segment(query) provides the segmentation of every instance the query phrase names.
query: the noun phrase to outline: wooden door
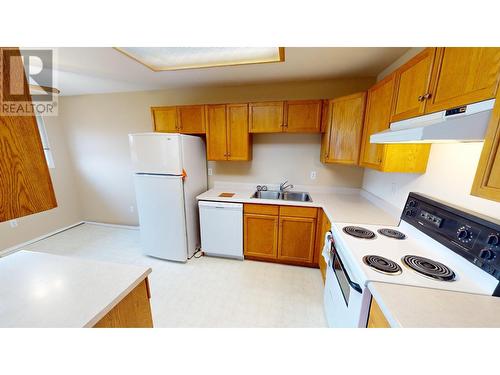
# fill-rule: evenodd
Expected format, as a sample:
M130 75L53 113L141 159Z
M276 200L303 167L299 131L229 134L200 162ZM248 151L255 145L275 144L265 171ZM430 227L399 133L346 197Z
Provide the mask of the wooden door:
M363 127L366 98L366 92L359 93L339 98L333 100L330 136L326 161L328 163L336 163L350 165L357 165L359 161L359 157Z
M395 100L394 98L391 122L421 115L425 112L426 99L429 95L429 88L435 53L436 48L427 48L405 64L396 71Z
M320 155L320 159L322 163L328 163L329 161L330 144L332 127L331 126L332 117L333 109L333 100L327 100L329 101L324 101L323 105L322 126L321 146Z
M179 128L181 133L190 134L205 134L206 130L206 126L205 105L190 105L188 106L178 106L177 109L178 122Z
M321 131L321 124L322 100L297 100L295 101L287 101L285 104L285 118L283 127L285 132L308 133L316 133Z
M250 133L274 133L283 131L284 109L284 101L278 101L276 102L267 102L249 103L249 129Z
M226 105L207 105L207 124L206 133L207 155L207 160L216 161L227 160L228 156L227 145L227 135L226 112Z
M267 259L277 259L278 237L278 229L279 221L277 215L268 215L249 213L244 213L244 256Z
M483 198L500 202L500 90L498 90L495 104L486 135L481 155L476 172L471 194Z
M8 116L0 115L0 222L6 221L44 211L57 207L56 199L41 140L36 118L32 115L22 116ZM11 48L13 55L8 62L2 57L5 49L0 48L0 62L4 74L2 78L4 87L8 87L12 84L24 86L24 101L32 102L24 72L23 65L19 51Z
M367 325L367 328L390 328L390 325L384 315L376 301L372 296L370 307Z
M326 271L327 265L322 255L322 251L323 249L325 236L326 232L331 230L331 223L326 214L323 210L320 211L318 222L318 229L319 233L316 234L317 242L316 240L318 263L323 280L324 282L326 278Z
M370 143L370 135L389 128L389 121L395 83L395 75L391 74L368 90L366 110L364 124L360 161L360 165L372 168L381 168L384 147L383 145Z
M251 143L248 128L248 104L229 104L226 106L227 128L228 160L237 161L242 161L251 160Z
M492 98L494 98L497 89L500 67L500 48L450 48L438 48L431 83L431 96L426 104L426 112L429 113L464 105Z
M279 232L278 255L279 260L303 263L312 263L314 255L315 234L316 228L316 219L307 217L297 217L279 216Z
M159 132L174 133L178 132L177 107L173 106L171 107L152 107L151 110L154 128L155 132Z

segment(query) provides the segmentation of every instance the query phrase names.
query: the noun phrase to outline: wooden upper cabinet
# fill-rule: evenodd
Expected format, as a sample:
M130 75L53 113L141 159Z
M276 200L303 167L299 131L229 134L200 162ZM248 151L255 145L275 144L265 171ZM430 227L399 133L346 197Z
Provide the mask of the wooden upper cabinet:
M284 101L277 101L275 102L267 102L249 103L249 129L250 133L269 133L282 132L284 121Z
M0 115L0 222L6 221L48 210L57 207L57 204L46 160L43 149L36 118L32 115L20 116L8 116ZM31 102L28 85L25 76L19 51L14 50L14 56L11 56L10 64L2 58L4 48L0 48L0 62L4 73L2 78L3 87L8 87L16 85L24 87L23 101Z
M483 198L500 202L500 89L496 96L496 100L495 104L486 135L480 159L473 184L471 194Z
M252 153L251 140L248 128L248 104L230 104L226 105L227 127L228 160L237 161L246 161L252 159Z
M477 102L495 97L498 83L500 68L500 48L468 48L464 47L450 48L437 48L437 50L430 90L431 96L426 102L426 112L429 113Z
M251 160L252 153L250 136L248 132L248 104L223 104L221 105L207 105L207 159L216 161L225 160L240 161Z
M283 131L287 132L308 133L315 133L320 132L321 128L322 100L297 100L295 101L287 101L285 104L285 115Z
M430 97L430 91L429 89L431 76L436 48L427 48L395 71L395 93L392 114L390 121L392 122L420 115L425 112L426 99Z
M158 132L174 133L178 132L177 107L173 106L168 107L152 107L151 110L152 117L155 131Z
M206 133L207 155L207 160L217 161L222 160L227 160L227 134L226 111L226 105L207 105L207 124Z
M395 75L391 74L371 88L368 93L360 160L360 165L366 167L385 172L412 173L423 173L426 171L427 163L430 151L430 144L374 144L370 143L370 136L375 133L388 129L390 124L390 104L393 99L393 93L395 82Z
M329 123L329 128L323 136L322 143L322 162L327 163L337 163L351 165L357 165L359 161L359 157L362 133L366 99L366 92L359 93L331 100L329 104L331 108L327 111L330 116Z
M313 263L316 227L316 218L297 217L279 216L279 223L278 260L305 263Z
M180 133L193 134L204 134L206 126L205 105L191 105L187 106L177 106L178 126Z
M390 114L395 84L395 75L391 74L384 79L380 81L368 90L366 110L362 143L360 157L360 165L377 169L381 167L384 148L384 145L370 143L370 136L375 133L388 129L389 127Z

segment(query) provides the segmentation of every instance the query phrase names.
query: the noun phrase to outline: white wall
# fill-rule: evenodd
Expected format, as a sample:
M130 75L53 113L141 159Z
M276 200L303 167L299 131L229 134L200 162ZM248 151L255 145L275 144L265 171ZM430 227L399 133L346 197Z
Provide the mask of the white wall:
M402 207L409 192L420 192L468 209L496 218L500 218L500 203L480 198L470 195L471 188L483 144L484 143L474 143L432 144L426 174L400 174L384 173L372 170L366 168L363 179L363 188L398 207ZM377 78L381 79L419 52L423 48L413 48L380 74Z
M69 158L63 125L57 117L47 117L45 120L46 129L55 162L55 169L51 169L50 172L56 196L58 207L51 210L17 219L18 226L12 229L9 222L0 223L0 251L10 247L27 241L53 231L73 224L81 220L81 214L78 196L76 192L75 179Z
M134 132L152 131L150 107L161 105L216 103L287 99L315 99L336 97L367 89L374 82L373 78L351 79L280 83L261 85L170 90L63 97L59 103L60 120L66 128L69 147L74 166L84 220L134 225L138 223L137 213L130 211L130 207L135 205L135 194L133 186L127 135ZM319 162L320 146L320 135L277 134L273 135L255 135L253 145L254 156L252 162L210 162L209 167L213 168L215 173L209 180L210 185L215 180L276 182L285 177L295 184L320 184L347 187L361 187L363 170L357 167L325 166ZM311 170L317 171L318 178L312 182L308 177Z

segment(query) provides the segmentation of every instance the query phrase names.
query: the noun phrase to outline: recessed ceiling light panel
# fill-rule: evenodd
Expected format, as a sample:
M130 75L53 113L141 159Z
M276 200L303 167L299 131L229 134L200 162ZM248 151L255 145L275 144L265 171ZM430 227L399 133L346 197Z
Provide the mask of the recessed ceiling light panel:
M155 71L161 71L204 68L237 65L279 62L284 61L284 48L280 47L120 47L115 49Z

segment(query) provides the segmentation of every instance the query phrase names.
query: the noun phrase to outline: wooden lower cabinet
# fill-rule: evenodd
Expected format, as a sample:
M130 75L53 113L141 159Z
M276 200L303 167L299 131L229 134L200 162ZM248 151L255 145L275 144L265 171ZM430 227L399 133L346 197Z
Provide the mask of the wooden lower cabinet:
M149 300L150 298L148 279L146 278L126 296L111 310L98 322L94 326L94 328L153 328L153 323L151 309Z
M324 246L325 235L327 231L331 230L331 223L326 214L322 209L318 214L318 219L316 239L316 252L317 262L320 269L323 280L325 283L327 265L322 255L323 246Z
M290 264L317 267L317 243L316 239L317 225L317 208L306 207L284 206L252 204L245 204L244 213L244 255L246 259L251 259Z
M244 214L244 255L247 259L253 257L267 259L277 259L278 239L278 227L279 221L278 216L270 215L248 213L250 214Z
M376 301L372 296L369 314L368 319L367 328L390 328L390 325L384 315Z
M313 262L315 244L316 224L316 218L293 217L279 216L279 223L278 259L285 261L309 263Z

